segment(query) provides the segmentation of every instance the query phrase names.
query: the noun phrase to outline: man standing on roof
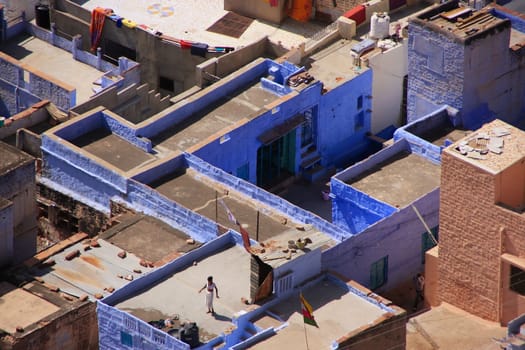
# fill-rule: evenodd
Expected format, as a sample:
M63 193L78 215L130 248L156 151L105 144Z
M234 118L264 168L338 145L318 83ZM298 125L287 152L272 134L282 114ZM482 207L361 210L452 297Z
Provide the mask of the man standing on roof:
M206 283L199 291L200 294L205 288L207 290L206 297L206 305L208 309L207 313L211 313L213 315L215 314L213 306L213 293L215 289L216 297L219 298L218 291L218 289L216 285L213 281L213 277L209 276Z

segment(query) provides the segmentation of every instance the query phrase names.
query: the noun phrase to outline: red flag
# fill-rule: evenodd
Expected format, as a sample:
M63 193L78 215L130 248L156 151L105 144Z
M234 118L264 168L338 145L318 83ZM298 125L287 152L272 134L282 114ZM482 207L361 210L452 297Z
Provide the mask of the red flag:
M300 294L300 299L302 308L302 312L304 321L304 323L312 325L318 327L313 315L313 310L311 306L306 300L303 296L301 292Z
M251 253L250 248L251 245L250 240L249 233L239 224L240 231L243 241L244 248L250 253Z

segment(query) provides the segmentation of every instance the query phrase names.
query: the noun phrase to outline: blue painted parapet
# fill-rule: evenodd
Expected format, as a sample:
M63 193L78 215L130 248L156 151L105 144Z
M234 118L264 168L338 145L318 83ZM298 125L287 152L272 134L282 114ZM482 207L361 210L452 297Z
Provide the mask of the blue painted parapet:
M303 209L249 182L236 177L214 166L191 154L185 153L186 160L189 167L208 177L233 189L251 198L271 207L271 208L304 224L311 224L317 229L330 236L335 240L339 241L343 240L353 233L340 228L310 212Z
M151 140L141 137L137 136L137 131L133 124L113 113L106 110L101 112L107 127L113 134L117 135L122 138L139 148L148 153L153 153L152 148L152 144Z

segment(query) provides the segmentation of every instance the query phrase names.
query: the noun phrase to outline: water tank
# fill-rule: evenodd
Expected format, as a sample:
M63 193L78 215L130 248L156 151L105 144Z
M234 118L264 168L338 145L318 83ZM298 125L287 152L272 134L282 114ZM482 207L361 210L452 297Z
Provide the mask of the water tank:
M35 6L35 17L36 25L38 26L49 30L50 29L50 25L49 6L47 5L42 4L38 4L36 5Z
M390 18L385 12L376 13L375 11L371 17L371 25L370 32L369 36L374 39L383 39L389 36Z

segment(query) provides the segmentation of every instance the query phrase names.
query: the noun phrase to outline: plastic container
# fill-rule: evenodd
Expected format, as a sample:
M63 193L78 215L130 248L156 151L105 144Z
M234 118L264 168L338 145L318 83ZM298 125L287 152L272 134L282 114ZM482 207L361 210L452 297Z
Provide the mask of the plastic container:
M49 30L50 28L50 15L49 6L47 5L42 4L38 4L36 5L35 6L35 17L36 25L38 26Z

